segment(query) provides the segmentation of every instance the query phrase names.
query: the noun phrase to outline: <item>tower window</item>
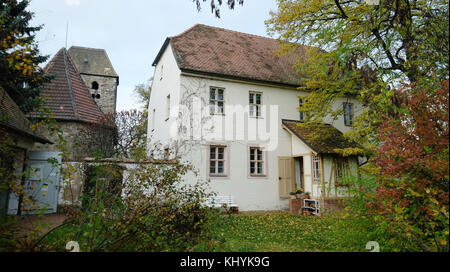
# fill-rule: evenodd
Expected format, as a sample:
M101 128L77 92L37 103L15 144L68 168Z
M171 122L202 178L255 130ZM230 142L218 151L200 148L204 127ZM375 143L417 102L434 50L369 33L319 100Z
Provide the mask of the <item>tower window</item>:
M93 83L92 81L92 85L91 88L95 90L98 90L99 86L99 85L95 80Z

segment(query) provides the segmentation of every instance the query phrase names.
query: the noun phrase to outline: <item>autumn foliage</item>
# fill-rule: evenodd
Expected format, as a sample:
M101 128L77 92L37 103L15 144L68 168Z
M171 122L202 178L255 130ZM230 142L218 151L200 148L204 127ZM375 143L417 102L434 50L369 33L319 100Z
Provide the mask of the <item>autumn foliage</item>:
M417 246L422 250L443 250L448 251L449 227L449 85L446 80L436 92L424 92L418 87L414 86L398 91L398 96L402 102L402 107L398 111L397 118L386 117L379 131L379 139L382 143L372 161L378 168L378 186L371 202L367 204L370 209L381 215L386 224L386 229Z

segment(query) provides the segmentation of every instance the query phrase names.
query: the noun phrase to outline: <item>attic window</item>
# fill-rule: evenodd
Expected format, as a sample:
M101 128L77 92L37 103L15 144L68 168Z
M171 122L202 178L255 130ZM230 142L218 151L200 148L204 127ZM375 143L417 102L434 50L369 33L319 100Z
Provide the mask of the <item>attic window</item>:
M344 124L347 126L351 126L353 125L354 113L354 108L352 103L348 103L344 102L343 104L344 112Z
M95 90L98 90L99 86L99 85L95 80L93 83L92 81L92 85L91 88Z

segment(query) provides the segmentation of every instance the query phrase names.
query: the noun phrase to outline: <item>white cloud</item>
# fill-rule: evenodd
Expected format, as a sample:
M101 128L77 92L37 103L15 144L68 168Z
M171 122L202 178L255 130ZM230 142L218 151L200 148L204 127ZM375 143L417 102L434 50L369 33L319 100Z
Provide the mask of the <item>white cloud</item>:
M69 6L76 6L80 5L80 0L66 0L66 4Z

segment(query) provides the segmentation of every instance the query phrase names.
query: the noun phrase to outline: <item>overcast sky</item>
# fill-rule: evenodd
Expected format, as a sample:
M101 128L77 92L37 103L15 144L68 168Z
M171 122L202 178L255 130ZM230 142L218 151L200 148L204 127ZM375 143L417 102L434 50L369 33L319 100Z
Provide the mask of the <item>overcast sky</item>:
M42 54L53 56L59 49L65 46L66 38L66 25L69 21L69 28L67 42L67 48L73 45L105 49L109 56L114 67L120 78L120 84L118 88L117 110L131 109L139 107L133 94L134 86L140 83L144 83L153 76L153 70L152 63L167 36L177 35L197 23L205 24L262 36L267 36L264 21L269 18L269 10L276 10L275 0L245 0L244 6L238 5L234 11L229 11L227 7L222 7L220 20L214 17L209 8L209 0L204 4L201 13L197 12L195 3L190 0L32 0L28 9L36 14L31 24L36 25L44 24L44 28L37 34L37 40Z

